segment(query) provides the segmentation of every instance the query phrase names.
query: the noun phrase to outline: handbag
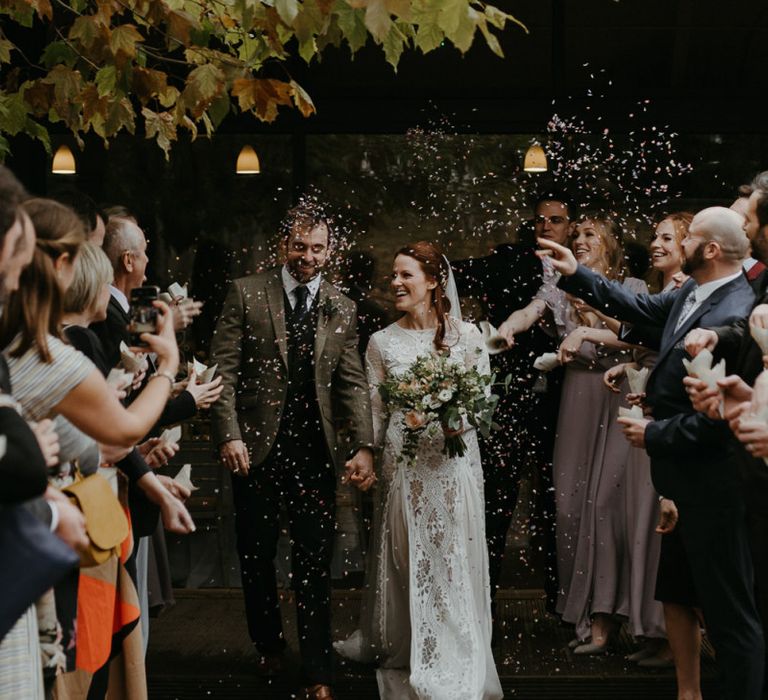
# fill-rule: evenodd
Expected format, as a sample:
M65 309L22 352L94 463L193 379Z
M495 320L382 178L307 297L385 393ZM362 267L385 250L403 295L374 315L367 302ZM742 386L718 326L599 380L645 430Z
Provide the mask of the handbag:
M82 512L85 518L89 545L81 552L80 563L81 568L95 566L104 562L114 554L120 556L120 545L129 533L129 525L124 511L107 480L97 473L83 477L78 468L76 475L76 480L62 490Z
M77 567L79 557L74 551L22 505L0 508L0 601L0 641L6 635L28 607L34 603L43 593L61 580L68 572Z

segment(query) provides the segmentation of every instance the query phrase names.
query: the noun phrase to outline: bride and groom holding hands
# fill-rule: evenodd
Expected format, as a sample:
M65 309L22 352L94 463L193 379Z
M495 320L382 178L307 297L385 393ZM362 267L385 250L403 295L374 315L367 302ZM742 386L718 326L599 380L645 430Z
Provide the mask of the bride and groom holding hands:
M232 282L213 338L212 355L222 376L223 395L212 411L212 436L225 466L231 471L237 540L249 634L260 656L259 667L266 674L279 672L284 642L273 560L278 539L280 501L287 507L292 547L292 568L305 698L333 699L333 649L353 660L377 662L379 691L382 698L502 698L502 691L491 652L491 608L484 520L483 479L475 425L488 427L492 410L489 357L478 328L461 320L450 266L435 245L423 241L400 249L394 257L391 289L400 319L372 336L363 367L358 353L355 304L322 278L321 270L333 251L333 231L327 219L312 206L300 205L288 213L281 230L283 266ZM344 462L346 480L364 491L376 485L371 565L359 628L349 639L332 643L330 569L335 521L336 464Z

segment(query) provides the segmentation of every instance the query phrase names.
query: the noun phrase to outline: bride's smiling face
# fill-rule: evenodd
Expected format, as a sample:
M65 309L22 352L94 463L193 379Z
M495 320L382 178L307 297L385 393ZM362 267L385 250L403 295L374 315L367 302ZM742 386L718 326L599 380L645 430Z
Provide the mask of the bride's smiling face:
M420 263L415 259L405 255L398 255L394 262L391 283L396 309L405 313L418 309L421 304L426 309L432 303L432 291L437 285L436 280L427 277L421 267Z

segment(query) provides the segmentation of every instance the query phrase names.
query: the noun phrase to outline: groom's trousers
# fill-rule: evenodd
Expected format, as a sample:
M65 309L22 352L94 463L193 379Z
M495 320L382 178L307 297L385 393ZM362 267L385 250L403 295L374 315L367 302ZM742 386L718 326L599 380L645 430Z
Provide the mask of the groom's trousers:
M292 549L292 588L296 599L299 645L303 666L304 681L307 685L332 683L331 605L330 600L331 588L330 569L335 521L335 501L336 475L327 458L327 450L321 433L308 429L305 434L291 437L280 435L266 462L252 467L247 478L232 476L237 542L249 635L261 654L279 653L285 647L274 565L279 529L279 515L281 500L285 505L288 516Z

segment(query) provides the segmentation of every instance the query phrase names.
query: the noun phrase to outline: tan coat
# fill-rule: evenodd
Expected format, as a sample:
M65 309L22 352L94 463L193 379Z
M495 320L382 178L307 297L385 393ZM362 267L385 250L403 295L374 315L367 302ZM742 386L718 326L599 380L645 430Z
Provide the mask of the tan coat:
M230 287L212 340L211 355L223 380L222 396L212 407L212 439L217 446L228 440L242 439L249 449L251 465L258 465L267 457L275 441L286 399L288 355L286 334L284 295L280 267L270 271L235 280ZM318 315L314 352L316 393L322 418L322 426L329 452L337 465L347 455L339 454L342 435L345 450L374 444L368 386L357 348L357 320L355 304L323 279L319 288Z

